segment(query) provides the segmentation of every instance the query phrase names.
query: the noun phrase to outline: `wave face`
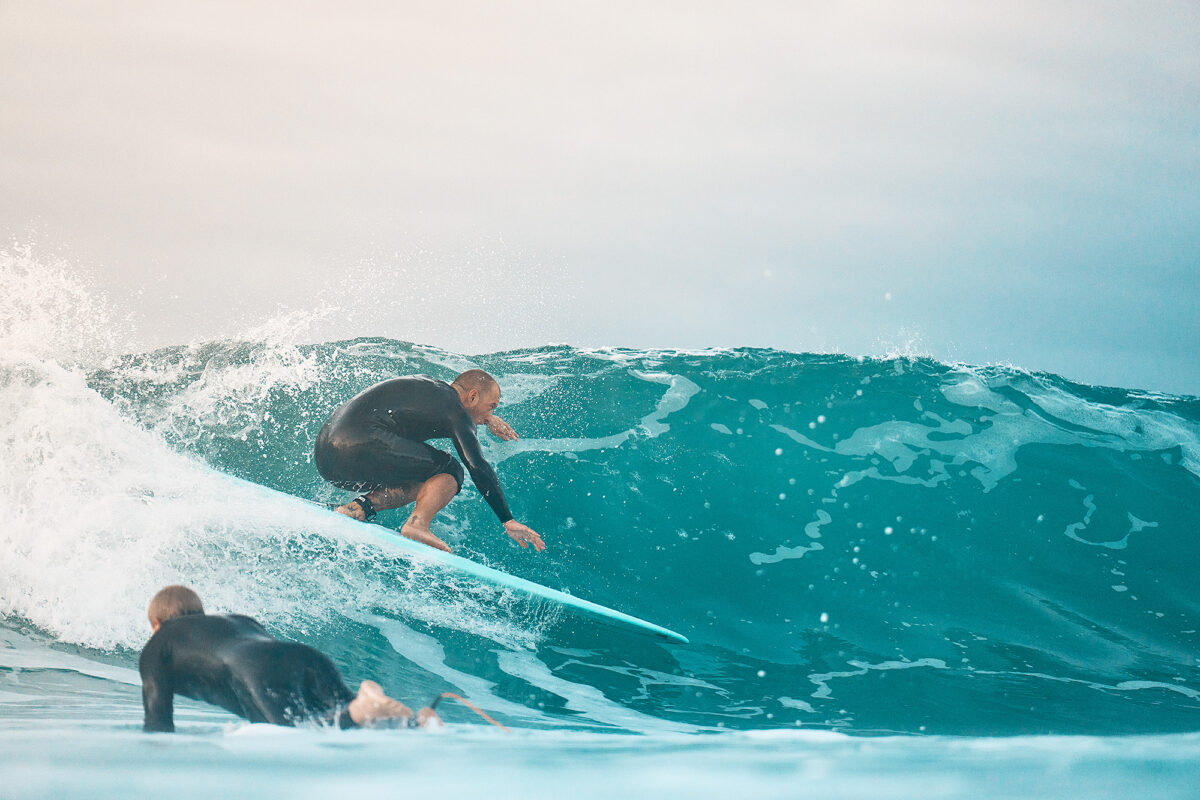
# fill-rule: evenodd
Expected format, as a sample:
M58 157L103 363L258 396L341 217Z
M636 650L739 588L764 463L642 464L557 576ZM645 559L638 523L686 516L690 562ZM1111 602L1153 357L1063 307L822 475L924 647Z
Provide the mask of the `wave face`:
M791 728L966 734L1173 732L1200 728L1200 583L1200 400L1085 386L1008 367L975 368L910 358L865 359L756 350L690 352L540 348L468 357L384 338L298 345L268 331L251 341L222 341L69 363L9 337L0 364L0 495L6 523L0 535L0 609L6 626L129 666L147 637L143 611L151 592L170 581L195 585L211 609L255 614L281 635L313 642L354 678L374 676L403 697L457 690L512 725L641 731ZM677 629L693 644L668 645L520 602L341 534L322 511L283 495L333 503L349 496L322 483L310 461L311 443L329 411L356 392L395 374L424 373L448 379L467 367L483 367L501 379L502 414L522 435L518 442L485 444L517 516L543 534L549 549L541 555L515 548L470 484L435 524L457 553ZM377 521L398 529L403 512L391 511ZM253 491L227 474L282 492Z

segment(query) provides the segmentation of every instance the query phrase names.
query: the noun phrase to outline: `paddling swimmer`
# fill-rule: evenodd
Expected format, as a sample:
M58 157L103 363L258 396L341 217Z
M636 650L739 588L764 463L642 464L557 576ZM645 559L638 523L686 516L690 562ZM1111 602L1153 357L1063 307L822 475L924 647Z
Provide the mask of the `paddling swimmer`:
M531 543L538 552L545 548L539 534L513 518L492 466L484 459L476 433L476 426L484 423L492 434L507 441L518 437L510 425L494 415L501 393L497 380L483 370L472 368L448 383L425 375L398 377L368 388L335 410L318 433L314 449L314 462L323 478L336 486L363 494L335 510L358 520L370 520L377 511L401 507L415 501L415 509L399 531L402 535L448 552L449 546L429 530L432 519L462 489L464 469L452 456L425 443L429 439L449 437L473 481L503 525L508 535L526 549Z
M173 701L175 693L217 705L250 721L290 726L310 722L330 724L343 728L396 724L405 727L414 725L411 709L386 695L377 683L364 679L356 696L345 684L332 661L310 646L273 639L257 621L242 615L206 615L198 595L187 587L175 585L159 590L148 607L148 619L154 633L142 651L139 666L143 686L144 730L174 732ZM414 724L424 726L433 721L442 722L432 708L421 709Z

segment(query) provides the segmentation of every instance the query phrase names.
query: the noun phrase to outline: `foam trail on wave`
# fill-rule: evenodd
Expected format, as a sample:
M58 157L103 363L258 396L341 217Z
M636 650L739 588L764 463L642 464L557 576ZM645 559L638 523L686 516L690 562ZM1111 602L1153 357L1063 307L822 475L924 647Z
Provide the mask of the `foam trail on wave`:
M383 550L365 535L358 542L337 529L325 513L296 499L228 478L167 447L159 438L122 418L115 408L87 386L82 376L51 363L6 356L0 363L0 462L13 466L0 477L0 502L6 522L0 531L0 614L21 616L67 641L96 647L139 646L147 638L144 608L151 594L165 584L183 582L195 587L211 610L247 612L274 623L299 628L364 604L505 641L529 643L530 630L495 614L495 596L474 597L468 587Z
M686 377L664 373L644 373L634 371L635 376L649 382L666 385L667 388L652 412L643 417L635 427L603 437L578 437L558 439L520 439L489 448L488 454L493 463L497 464L520 453L532 452L547 453L574 453L618 447L635 436L642 435L653 438L669 431L669 425L665 421L669 416L684 409L692 397L700 392L700 387Z
M3 652L2 663L4 668L12 670L67 670L83 675L133 686L140 687L141 683L140 676L136 670L104 664L68 653L57 652L30 637L0 626L0 648ZM23 700L40 699L29 695L15 695Z
M696 733L707 729L700 726L678 723L641 713L611 700L593 686L570 681L553 674L546 664L529 652L504 651L498 654L500 668L505 672L543 690L550 692L564 699L568 709L593 722L597 722L620 729L644 733Z
M367 622L377 628L385 637L394 651L408 661L451 684L457 691L469 697L473 703L490 712L501 714L526 723L557 724L554 719L496 695L494 682L450 667L446 662L445 647L433 637L420 633L398 621L379 617L375 617Z

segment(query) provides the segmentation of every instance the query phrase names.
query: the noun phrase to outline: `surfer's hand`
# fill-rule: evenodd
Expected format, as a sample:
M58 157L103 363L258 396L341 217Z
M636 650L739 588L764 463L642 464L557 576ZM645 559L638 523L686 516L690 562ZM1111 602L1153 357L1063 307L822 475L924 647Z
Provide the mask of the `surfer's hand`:
M508 536L525 548L532 544L536 551L542 551L546 548L540 536L530 528L514 520L503 523Z
M507 423L497 416L492 415L485 421L488 429L494 436L503 440L516 440L518 436L514 429Z

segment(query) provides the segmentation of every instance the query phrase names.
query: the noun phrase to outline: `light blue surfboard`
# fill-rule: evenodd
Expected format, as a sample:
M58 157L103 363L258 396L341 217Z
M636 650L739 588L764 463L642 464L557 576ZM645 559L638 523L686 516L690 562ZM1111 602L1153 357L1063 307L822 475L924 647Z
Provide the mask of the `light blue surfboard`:
M342 524L353 527L355 533L364 533L384 544L403 551L423 561L439 564L458 572L469 575L487 584L560 605L566 609L619 625L625 626L660 637L668 641L687 644L689 640L677 632L622 612L503 572L400 536L398 532L376 524L359 522L337 513L320 504L301 498L297 498L322 510Z

